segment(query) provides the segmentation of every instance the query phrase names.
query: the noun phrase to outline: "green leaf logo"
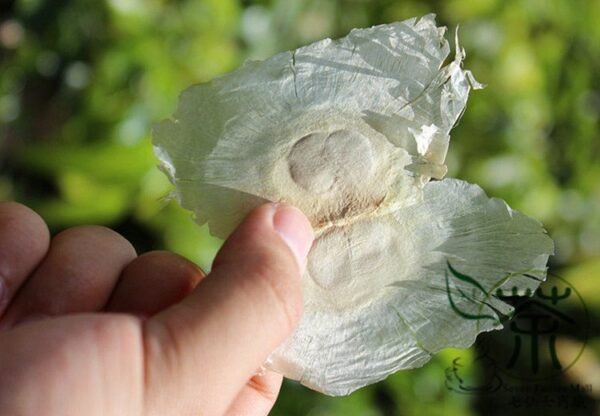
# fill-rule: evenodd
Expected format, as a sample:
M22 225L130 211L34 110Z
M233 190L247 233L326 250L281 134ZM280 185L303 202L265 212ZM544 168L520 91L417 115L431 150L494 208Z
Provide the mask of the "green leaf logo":
M445 272L445 276L446 290L449 302L452 308L457 314L466 319L473 320L477 320L490 319L499 322L499 320L497 316L489 314L483 314L466 312L457 306L457 302L453 297L452 291L450 285L450 276L448 272L452 275L452 279L456 279L469 285L472 289L473 295L469 295L455 284L455 288L461 299L465 299L472 303L476 303L482 306L485 305L483 300L478 300L477 292L479 292L483 295L483 299L489 298L490 293L483 288L475 279L465 274L459 272L451 266L450 262L447 261L448 270Z

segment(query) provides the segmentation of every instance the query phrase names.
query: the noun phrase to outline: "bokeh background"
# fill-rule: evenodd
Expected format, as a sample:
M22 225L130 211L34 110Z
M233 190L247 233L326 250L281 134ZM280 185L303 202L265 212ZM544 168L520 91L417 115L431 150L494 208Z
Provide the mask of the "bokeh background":
M132 240L139 252L155 249L171 249L207 268L221 242L211 237L205 227L196 227L188 214L167 198L172 187L157 168L150 141L151 125L173 113L180 90L237 68L245 59L258 59L326 37L342 37L352 28L396 21L433 12L452 31L460 24L461 44L468 50L465 64L487 88L473 93L465 114L454 132L448 160L449 175L480 184L490 195L504 198L511 206L543 222L556 244L556 254L551 260L551 270L575 286L585 302L590 324L588 337L566 332L558 335L566 347L586 346L576 366L549 382L551 386L590 385L590 391L575 393L579 404L566 409L541 401L532 405L498 403L484 393L460 394L448 388L445 371L459 354L466 361L477 356L477 349L444 351L424 368L400 373L344 398L329 398L288 381L272 415L441 415L524 414L542 409L546 414L600 414L598 403L600 396L600 143L600 1L590 0L285 0L259 1L225 0L14 0L0 0L0 200L16 200L30 205L46 219L53 233L75 224L96 223L110 226ZM484 373L476 361L461 374L476 380ZM571 312L583 316L583 306L573 303Z

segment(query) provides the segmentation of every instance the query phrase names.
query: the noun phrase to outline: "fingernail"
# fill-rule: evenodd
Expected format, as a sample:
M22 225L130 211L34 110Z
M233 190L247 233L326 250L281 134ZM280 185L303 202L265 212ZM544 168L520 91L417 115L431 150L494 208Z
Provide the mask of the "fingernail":
M306 264L306 258L311 247L314 237L312 228L310 223L303 213L298 209L290 205L280 203L276 205L276 210L274 214L273 221L274 228L286 243L294 254L300 270L303 274Z

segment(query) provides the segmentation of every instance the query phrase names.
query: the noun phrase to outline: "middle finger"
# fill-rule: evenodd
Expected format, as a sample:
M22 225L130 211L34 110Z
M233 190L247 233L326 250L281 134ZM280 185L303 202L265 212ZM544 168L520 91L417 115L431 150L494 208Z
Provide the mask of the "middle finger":
M136 257L136 251L129 242L117 233L105 227L93 226L81 226L69 229L57 235L51 242L47 256L17 294L0 322L0 327L6 328L28 319L72 313L89 312L101 310L109 298L119 276L124 267Z

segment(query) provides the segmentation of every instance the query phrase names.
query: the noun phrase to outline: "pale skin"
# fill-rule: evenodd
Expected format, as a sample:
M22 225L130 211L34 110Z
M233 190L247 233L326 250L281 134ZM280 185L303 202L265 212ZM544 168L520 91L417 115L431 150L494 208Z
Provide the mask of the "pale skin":
M314 235L309 222L299 210L285 204L267 204L253 210L225 243L208 275L188 260L169 252L157 251L138 256L130 243L122 236L104 227L84 226L68 229L51 238L43 219L30 209L14 202L0 202L0 414L21 416L36 415L117 415L121 416L184 415L267 415L277 397L282 380L281 376L272 372L256 375L258 369L271 352L292 332L301 315L302 301L300 277Z

